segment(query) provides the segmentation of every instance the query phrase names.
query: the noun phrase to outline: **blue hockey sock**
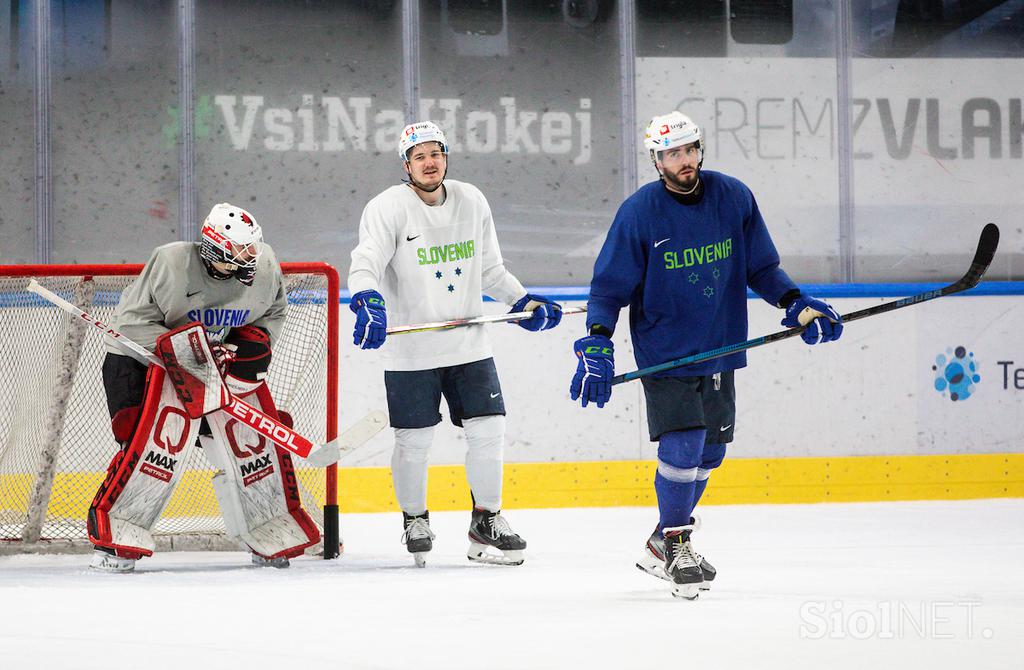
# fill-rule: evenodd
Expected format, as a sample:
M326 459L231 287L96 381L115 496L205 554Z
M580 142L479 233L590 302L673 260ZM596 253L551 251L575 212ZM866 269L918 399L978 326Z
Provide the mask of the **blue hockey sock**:
M726 450L726 444L705 444L703 449L701 461L697 471L697 478L695 484L695 490L693 506L695 508L704 492L707 486L710 474L712 470L720 466L724 459Z
M659 508L661 529L688 525L695 501L696 478L706 435L704 428L682 431L675 431L663 434L659 439L658 458L658 468L655 478L655 487Z

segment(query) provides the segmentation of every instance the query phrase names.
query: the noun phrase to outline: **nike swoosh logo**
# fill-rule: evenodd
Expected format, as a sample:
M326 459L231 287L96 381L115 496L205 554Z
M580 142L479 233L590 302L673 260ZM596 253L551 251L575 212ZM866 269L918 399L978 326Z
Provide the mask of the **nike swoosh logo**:
M493 399L499 396L500 394L500 392L496 393L492 393L490 394L490 398Z
M731 424L727 424L729 425L722 426L720 429L720 431L724 431L728 429L733 425Z
M189 298L197 294L202 292L200 289L199 291L189 292L186 294L186 298Z
M654 244L654 248L656 248L665 242L669 241L672 238L665 238L665 239L658 241L657 240Z
M413 237L407 236L406 235L406 240L408 241L412 241L416 239L422 235L420 234L421 235L411 236Z

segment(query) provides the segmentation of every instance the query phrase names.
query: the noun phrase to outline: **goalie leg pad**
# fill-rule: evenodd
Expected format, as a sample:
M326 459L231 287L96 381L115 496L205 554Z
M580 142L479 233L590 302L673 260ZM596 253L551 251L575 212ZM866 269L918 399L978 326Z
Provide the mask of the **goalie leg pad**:
M175 485L182 475L188 452L196 438L200 422L189 419L164 371L154 367L151 371L139 419L130 442L114 456L104 481L93 500L88 516L89 540L98 546L115 550L119 557L138 558L151 555L156 547L151 531L169 501Z
M207 416L212 435L201 442L207 457L218 470L213 483L228 534L244 543L255 553L267 558L298 556L307 547L320 541L320 531L301 505L298 484L290 456L287 452L226 413L217 413ZM271 416L277 416L269 391L264 383L249 400L254 406Z

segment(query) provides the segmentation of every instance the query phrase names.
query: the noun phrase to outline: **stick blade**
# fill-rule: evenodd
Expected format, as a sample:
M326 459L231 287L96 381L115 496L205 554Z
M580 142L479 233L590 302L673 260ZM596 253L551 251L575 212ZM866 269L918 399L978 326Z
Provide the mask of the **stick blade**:
M975 257L973 263L978 264L984 267L988 267L993 259L999 243L1000 233L998 226L993 223L988 223L983 229L979 241Z
M357 422L344 431L336 440L342 454L350 452L368 441L388 425L388 415L380 410L373 410Z

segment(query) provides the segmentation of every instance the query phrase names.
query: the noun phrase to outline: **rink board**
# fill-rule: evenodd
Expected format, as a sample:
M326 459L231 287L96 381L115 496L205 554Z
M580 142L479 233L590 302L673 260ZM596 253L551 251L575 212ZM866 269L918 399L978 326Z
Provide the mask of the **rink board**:
M728 458L774 458L998 454L1024 452L1019 430L1024 406L1024 283L982 285L985 290L1012 288L1019 294L951 296L850 323L839 342L810 347L796 337L748 351L746 367L736 372L737 408L734 442L729 445ZM658 446L649 440L641 383L635 381L615 386L608 406L583 408L569 399L568 389L576 364L572 343L585 332L585 317L569 314L555 330L532 334L511 324L487 326L507 412L505 461L519 463L614 461L654 461ZM387 408L380 351L363 351L344 345L341 355L341 422L343 426L373 409ZM431 453L431 464L457 464L465 462L465 437L447 421L447 407L442 403L443 420L437 429ZM846 287L817 287L842 314L896 299L929 285L902 285L903 292L881 296L855 295ZM365 447L345 458L341 465L388 466L393 437L386 429ZM781 312L758 298L748 300L749 338L780 331ZM614 335L617 374L636 369L625 309ZM935 386L952 363L975 366L970 384ZM344 342L349 342L354 316L344 308L340 326ZM585 305L568 288L551 288L568 305ZM501 311L501 306L487 302L485 311ZM960 390L957 401L951 397L950 386Z
M963 499L1024 497L1024 454L981 454L977 455L762 459L730 458L714 474L701 504L758 504ZM653 482L656 465L650 461L607 461L567 463L509 463L505 467L504 504L506 508L539 508L655 506ZM380 512L397 510L389 468L379 467L340 468L339 472L340 508L342 512ZM469 508L470 495L463 466L431 466L427 506L432 510L456 510ZM50 515L66 518L84 518L93 494L103 479L103 473L58 474L56 488L72 493L69 497L54 496L50 503ZM187 506L192 516L220 516L209 481L213 472L191 471L184 475L195 480L178 486L163 516L174 517ZM4 476L6 490L24 490L25 495L5 500L3 506L23 512L31 483L29 476ZM210 487L203 506L196 512L194 501L184 499L183 492ZM300 479L316 475L314 470L298 471Z
M735 439L703 502L718 504L1024 497L1024 448L1018 436L1024 401L1024 302L1019 294L951 297L849 324L840 343L812 348L795 339L750 351L748 367L737 372L738 410ZM652 481L658 445L648 440L640 383L617 385L607 408L582 408L568 399L567 388L574 366L570 347L585 325L582 316L568 316L560 329L531 334L513 325L488 326L508 412L505 503L509 507L625 506L654 504ZM341 510L374 513L395 508L389 471L392 431L386 430L343 459L338 475ZM467 445L461 432L444 419L438 427L431 455L430 509L464 509L470 500L462 466ZM372 410L386 408L379 352L344 347L341 363L341 424L343 428ZM58 488L71 494L61 502L53 497L50 510L62 517L83 517L107 465L98 461L86 471L59 473ZM978 379L968 386L969 396L952 400L949 383L941 390L935 381L944 375L939 360L953 363L959 347ZM0 476L11 495L0 501L0 509L24 511L31 482L28 473L5 473ZM750 335L778 331L780 312L757 300L750 300ZM618 373L635 368L624 315L615 336ZM843 313L892 298L864 296L828 298ZM218 514L212 494L199 514ZM195 485L209 488L207 472L194 473ZM351 330L349 310L342 310L342 334ZM177 502L172 499L167 513L172 516Z

